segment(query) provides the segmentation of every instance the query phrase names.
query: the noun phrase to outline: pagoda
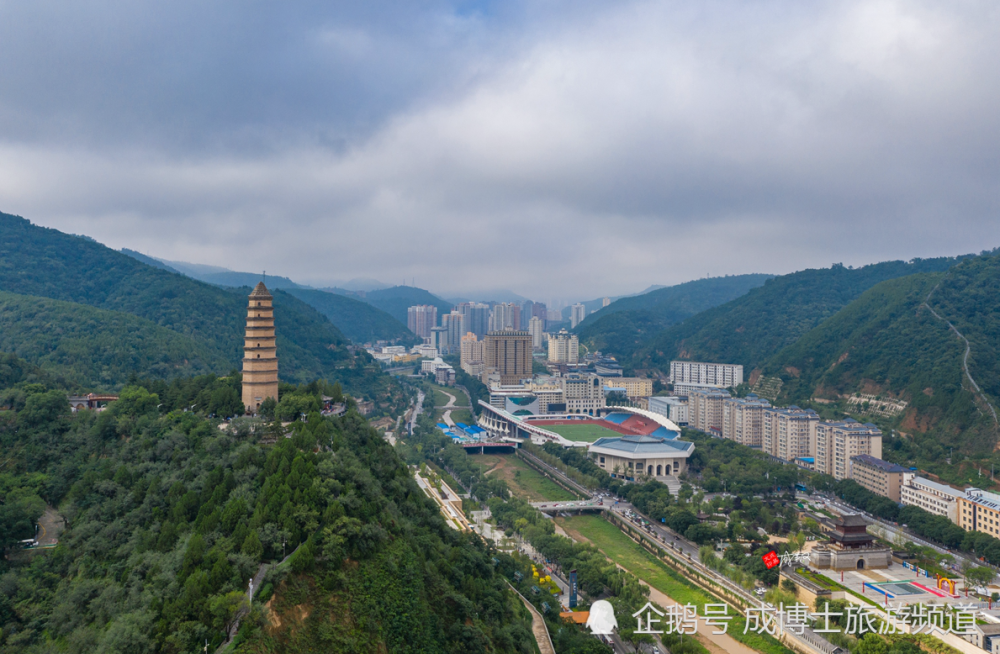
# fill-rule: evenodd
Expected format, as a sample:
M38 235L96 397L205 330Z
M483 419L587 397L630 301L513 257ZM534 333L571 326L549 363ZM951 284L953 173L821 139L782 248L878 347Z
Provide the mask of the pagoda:
M259 282L249 296L249 301L246 325L242 383L242 397L247 413L256 414L266 398L278 399L278 364L276 349L273 310L273 299L263 282Z

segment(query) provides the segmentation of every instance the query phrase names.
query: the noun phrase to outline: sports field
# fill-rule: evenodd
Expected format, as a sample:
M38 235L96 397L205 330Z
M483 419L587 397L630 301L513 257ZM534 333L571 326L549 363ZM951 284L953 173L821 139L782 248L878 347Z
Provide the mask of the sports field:
M556 433L571 441L584 442L593 442L602 437L613 437L622 436L618 432L608 429L596 424L539 424L532 422L531 424L535 424L539 427Z

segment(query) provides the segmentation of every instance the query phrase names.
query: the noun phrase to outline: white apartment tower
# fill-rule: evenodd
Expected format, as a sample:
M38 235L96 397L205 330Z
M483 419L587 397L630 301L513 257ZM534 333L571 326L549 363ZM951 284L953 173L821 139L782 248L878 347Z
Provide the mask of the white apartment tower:
M813 410L793 406L785 408L770 407L763 412L764 428L762 450L771 455L789 461L805 457L814 457L816 450L816 429L819 422L819 415Z
M758 449L762 448L764 425L764 412L771 407L767 400L751 394L744 398L727 398L723 400L723 423L722 436L746 446Z
M567 330L563 329L556 334L550 334L549 339L548 360L554 363L563 363L574 364L578 363L579 357L579 342L578 337L574 334L570 334Z
M865 454L881 459L882 451L882 433L874 424L862 424L852 419L837 422L819 422L816 429L815 471L832 475L835 479L840 480L850 477L850 462L852 457Z
M731 397L729 391L711 388L702 388L692 391L688 396L688 411L689 425L694 428L707 433L711 433L721 436L723 431L724 417L723 402Z
M671 361L669 382L676 385L699 387L731 388L743 383L743 365L680 361Z
M586 316L586 310L585 305L581 303L578 303L571 306L571 314L570 316L571 328L574 328L583 321Z
M532 345L534 350L540 350L542 347L544 327L544 321L540 318L534 315L528 322L528 330L532 337Z

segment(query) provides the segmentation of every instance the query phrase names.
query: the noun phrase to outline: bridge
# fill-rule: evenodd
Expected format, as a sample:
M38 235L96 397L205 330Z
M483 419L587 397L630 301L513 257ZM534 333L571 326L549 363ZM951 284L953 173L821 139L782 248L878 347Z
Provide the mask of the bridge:
M501 441L483 441L463 443L457 443L465 450L467 454L483 454L487 453L508 454L512 454L521 444L517 441Z
M540 511L547 514L580 512L589 511L603 511L608 510L609 504L600 504L598 500L580 500L578 501L551 502L534 502L530 504Z

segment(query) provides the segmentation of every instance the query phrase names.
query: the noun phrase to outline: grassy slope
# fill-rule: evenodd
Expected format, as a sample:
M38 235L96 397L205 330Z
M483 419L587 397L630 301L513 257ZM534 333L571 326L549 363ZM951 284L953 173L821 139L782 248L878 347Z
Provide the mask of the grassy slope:
M531 501L560 501L577 499L574 495L529 466L525 462L513 455L473 455L472 463L480 464L489 470L488 475L504 479L515 496Z
M126 313L103 310L79 304L0 292L0 349L32 362L77 388L90 390L115 388L133 374L143 377L168 378L209 372L226 373L231 363L191 338Z
M355 342L362 343L383 340L403 339L410 341L415 338L407 328L405 322L400 322L385 312L368 303L342 295L317 290L288 288L286 292L308 304L324 315L348 337Z
M742 364L750 370L761 365L776 353L831 316L874 285L880 282L912 274L947 270L957 262L956 257L924 260L885 262L854 269L837 266L825 269L812 269L774 278L743 296L725 304L703 312L665 330L635 354L632 363L636 368L667 370L672 359L683 359L726 362Z

